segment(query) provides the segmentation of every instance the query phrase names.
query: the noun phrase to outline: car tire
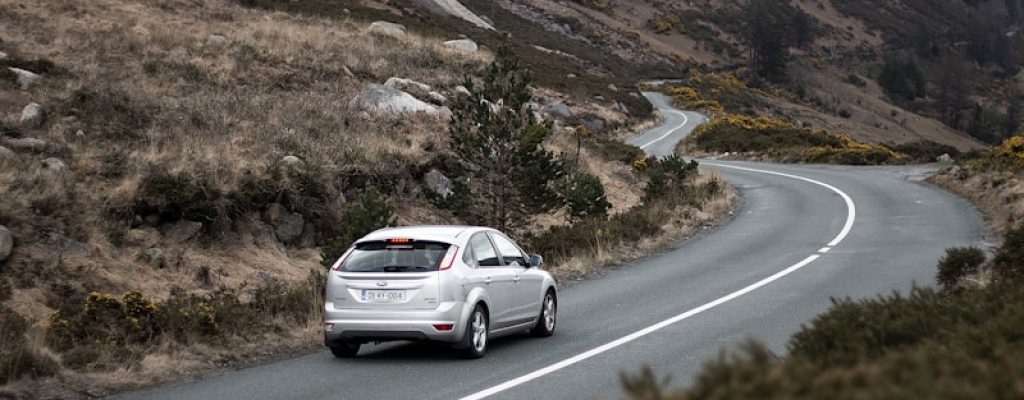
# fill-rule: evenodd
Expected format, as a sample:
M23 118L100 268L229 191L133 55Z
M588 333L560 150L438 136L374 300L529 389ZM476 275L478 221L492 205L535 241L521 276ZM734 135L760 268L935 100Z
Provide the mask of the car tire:
M343 341L330 345L329 348L332 354L337 358L354 358L357 354L361 346L361 344L357 342L351 342Z
M466 330L460 343L461 354L464 358L471 359L478 359L484 356L488 343L489 324L487 314L482 306L476 305L467 321Z
M548 337L553 335L557 321L557 299L553 291L549 290L545 295L542 303L542 307L537 322L530 332L534 337Z

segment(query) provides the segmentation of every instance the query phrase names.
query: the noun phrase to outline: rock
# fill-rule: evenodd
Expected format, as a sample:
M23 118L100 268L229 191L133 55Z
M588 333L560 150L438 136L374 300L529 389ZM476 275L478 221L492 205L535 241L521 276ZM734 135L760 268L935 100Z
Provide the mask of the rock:
M2 146L0 146L0 161L7 160L12 160L16 158L16 154L11 150L6 147Z
M33 84L43 76L27 70L12 67L8 67L8 71L9 70L17 75L17 82L19 85L21 90L28 90L32 84Z
M573 73L570 73L566 75L567 78L572 79L577 78L577 75Z
M424 182L429 190L443 197L447 197L452 194L450 179L438 170L436 169L432 169L426 173L424 177Z
M130 229L125 235L125 241L126 243L142 247L152 246L157 243L157 232L152 228L142 228L138 229Z
M428 93L428 95L429 99L437 104L443 105L448 103L448 98L441 94L441 93L434 91Z
M600 101L604 101L607 99L602 95L596 95L595 94L594 99Z
M7 53L0 51L0 60L3 60L8 58L9 57Z
M21 151L44 152L48 147L48 143L44 140L35 138L4 138L3 143L12 150Z
M301 166L304 164L302 160L294 155L288 155L281 158L281 163L287 166Z
M32 123L37 121L42 118L43 111L42 107L39 103L31 102L23 108L20 119L20 123Z
M478 45L473 40L467 39L458 39L456 40L450 40L443 43L445 47L455 50L469 53L478 52Z
M615 92L618 92L618 89L616 85L612 83L608 85L608 89Z
M952 157L947 153L944 153L936 158L936 161L942 163L951 163L954 161Z
M10 255L13 249L14 241L13 234L4 226L0 225L0 262L5 261Z
M44 168L49 171L60 174L66 173L68 171L68 167L63 161L58 158L54 157L50 157L43 160L42 163Z
M299 237L302 233L304 225L304 221L302 215L288 211L285 207L278 203L272 203L264 215L267 221L273 228L276 237L283 242L289 242Z
M451 113L447 108L435 106L422 101L405 92L383 85L371 84L352 100L355 105L368 111L380 113L396 114L422 112L444 118L450 117Z
M425 94L431 91L432 89L429 85L408 79L395 77L391 77L383 84L388 87L409 92L418 92L421 94Z
M567 119L572 117L572 113L568 106L560 101L554 100L544 105L543 111L553 117Z
M355 78L355 74L346 66L343 66L342 69L346 76Z
M84 138L85 136L85 132L82 130L80 129L75 132L75 136L78 138Z
M612 106L611 108L616 111L623 113L629 113L628 109L625 105L618 101L614 101Z
M371 23L368 29L368 32L383 35L397 37L401 37L405 35L405 28L403 25L384 21L376 21Z
M581 121L588 131L600 133L605 131L606 127L606 123L604 119L597 117L593 117L591 118L587 118Z
M51 234L50 238L54 242L54 246L57 252L64 256L71 256L92 257L94 254L93 250L88 244L77 241L62 234Z
M163 235L168 239L175 242L185 242L197 236L203 228L203 223L195 221L185 220L179 220L179 221L166 225L162 227Z
M464 6L457 0L414 0L413 3L433 13L444 16L449 16L461 19L483 29L494 30L492 23L475 14Z
M455 87L454 91L459 94L466 95L471 95L470 91L464 86L460 85L459 85Z
M145 253L148 263L153 266L161 269L166 267L166 256L161 248L151 248L147 250L146 249Z
M636 98L638 98L641 96L637 93L629 93L629 96Z
M228 40L224 36L218 35L209 35L206 41L206 45L210 47L219 48L224 47L228 45Z
M265 286L274 284L275 280L271 276L270 274L266 272L261 270L257 270L252 273L254 279L258 281L260 284Z

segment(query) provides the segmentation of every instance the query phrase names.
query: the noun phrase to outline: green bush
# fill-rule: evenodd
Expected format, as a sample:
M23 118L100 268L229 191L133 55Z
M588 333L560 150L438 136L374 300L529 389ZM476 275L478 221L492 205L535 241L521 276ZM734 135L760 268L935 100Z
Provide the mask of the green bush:
M153 214L159 214L164 221L176 221L182 219L196 220L206 223L213 221L224 215L226 203L223 199L223 195L204 174L187 171L172 173L161 167L153 166L143 178L140 184L133 208L134 214L143 216Z
M982 250L975 247L961 247L946 249L946 255L938 262L938 271L936 277L937 282L945 289L949 290L954 288L966 277L977 273L986 260L986 256Z
M0 306L0 332L0 384L4 384L18 379L22 377L36 377L49 376L55 374L57 370L56 363L44 356L32 351L24 335L30 327L29 321L6 307Z
M341 217L337 235L329 241L322 248L322 263L326 266L332 265L351 245L354 241L377 229L394 224L393 209L387 199L375 189L371 187L361 193L355 204L346 209Z
M1004 236L1003 242L994 255L991 265L998 279L1007 280L1016 280L1024 278L1024 223L1007 231Z
M605 218L610 207L603 185L597 177L583 172L572 172L563 177L556 185L556 190L567 206L570 221L576 221L587 218Z

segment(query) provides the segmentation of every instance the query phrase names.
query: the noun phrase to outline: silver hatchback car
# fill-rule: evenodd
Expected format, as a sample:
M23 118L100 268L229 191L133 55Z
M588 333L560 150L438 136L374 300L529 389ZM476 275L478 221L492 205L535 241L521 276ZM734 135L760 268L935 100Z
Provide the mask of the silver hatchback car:
M551 275L542 269L542 258L538 255L529 256L509 238L497 230L481 227L455 226L417 226L377 230L360 239L334 263L327 277L325 300L325 344L336 357L354 357L363 343L396 340L429 340L450 343L470 359L484 356L490 338L527 331L536 336L543 337L552 335L556 326L557 286Z

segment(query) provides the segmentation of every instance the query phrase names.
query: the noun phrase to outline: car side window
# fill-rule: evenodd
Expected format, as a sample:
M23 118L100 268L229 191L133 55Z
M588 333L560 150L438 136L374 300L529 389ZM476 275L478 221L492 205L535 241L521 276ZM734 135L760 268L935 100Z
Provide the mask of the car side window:
M529 263L523 253L518 246L502 235L498 234L491 234L490 236L495 244L506 265L528 267Z
M481 234L473 236L470 240L470 246L474 255L475 260L475 264L481 267L489 267L500 266L501 262L495 250L487 236Z

